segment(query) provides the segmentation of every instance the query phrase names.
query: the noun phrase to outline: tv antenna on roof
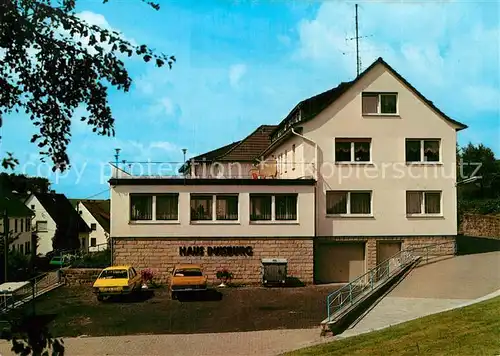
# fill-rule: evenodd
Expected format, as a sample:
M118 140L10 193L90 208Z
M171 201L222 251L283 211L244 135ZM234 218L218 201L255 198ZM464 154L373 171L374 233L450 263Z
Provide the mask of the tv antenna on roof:
M372 37L372 35L363 36L359 36L358 15L358 4L355 4L355 37L347 38L345 39L348 40L355 40L356 42L356 64L357 76L359 76L361 69L361 59L359 53L359 39L364 38ZM347 52L343 52L344 56Z

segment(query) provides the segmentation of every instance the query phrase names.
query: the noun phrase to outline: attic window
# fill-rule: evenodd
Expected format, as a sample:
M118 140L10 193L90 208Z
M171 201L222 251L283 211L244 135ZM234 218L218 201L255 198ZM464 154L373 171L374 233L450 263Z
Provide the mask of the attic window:
M398 112L397 104L398 102L397 97L397 93L362 93L362 115L396 115Z

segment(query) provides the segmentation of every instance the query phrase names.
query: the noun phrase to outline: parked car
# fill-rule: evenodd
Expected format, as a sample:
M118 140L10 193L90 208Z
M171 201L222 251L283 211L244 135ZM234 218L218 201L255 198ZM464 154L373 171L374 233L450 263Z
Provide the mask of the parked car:
M141 280L141 275L137 273L134 267L130 266L111 266L113 267L108 267L102 270L93 285L93 291L96 295L98 301L101 301L108 297L116 295L128 295L141 290L142 285Z
M56 256L52 257L49 263L49 265L53 266L62 267L67 266L71 263L71 259L67 256Z
M172 271L172 275L170 281L170 290L172 299L177 299L179 293L194 292L199 291L203 291L207 290L207 276L204 274L201 266L196 264L181 264L175 266Z

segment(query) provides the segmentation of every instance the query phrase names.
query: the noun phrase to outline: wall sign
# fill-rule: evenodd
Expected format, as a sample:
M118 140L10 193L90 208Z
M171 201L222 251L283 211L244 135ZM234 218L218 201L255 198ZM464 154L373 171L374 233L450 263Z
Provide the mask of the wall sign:
M253 248L250 246L207 246L209 247L201 246L191 246L185 247L179 247L179 255L182 256L224 256L228 257L233 256L253 256Z

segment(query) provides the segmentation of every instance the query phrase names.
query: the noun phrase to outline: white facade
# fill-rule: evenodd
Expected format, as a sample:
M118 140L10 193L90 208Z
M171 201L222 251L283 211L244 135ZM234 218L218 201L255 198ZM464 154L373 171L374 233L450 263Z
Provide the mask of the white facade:
M45 255L47 253L53 250L52 245L52 240L54 236L56 229L56 223L51 217L36 197L35 195L31 195L25 203L25 205L33 211L35 215L33 216L32 223L32 230L36 232L38 237L38 241L37 254Z
M316 201L317 236L429 236L433 235L452 236L457 235L456 160L456 131L459 126L445 119L381 64L378 64L340 97L311 120L302 124L302 138L294 135L266 156L287 157L287 166L278 164L279 176L289 178L299 177L306 174L299 169L291 169L292 144L298 161L306 163L305 167L318 166L318 172L310 171L309 175L318 173ZM367 214L327 214L327 192L367 192L371 193L370 210ZM370 160L366 162L336 162L335 151L336 139L350 140L370 139ZM405 157L406 139L435 140L440 141L438 162L407 163ZM389 115L383 114L362 114L362 95L364 93L397 93L397 113ZM440 211L432 214L407 214L407 193L411 191L440 193Z
M314 236L314 185L281 185L277 186L261 185L165 185L159 184L157 185L117 185L111 187L111 236L116 237L209 237L213 236L224 237L288 237L293 236L310 237ZM217 220L201 221L192 221L190 214L190 194L200 194L213 196L230 194L238 196L238 220L226 221ZM266 221L250 221L250 198L251 194L291 194L297 196L297 211L295 220L281 221L274 219ZM154 196L171 193L178 194L177 219L167 221L154 219L143 221L137 221L131 220L130 215L131 194L141 194ZM153 199L153 217L156 213L155 204L156 199Z
M96 219L90 212L82 202L79 202L76 207L77 213L78 211L82 218L90 228L91 230L89 234L88 246L88 250L91 252L100 251L106 249L109 235Z
M38 237L37 248L37 255L45 255L53 250L53 238L57 228L57 224L37 198L35 195L31 195L24 204L33 211L35 215L33 217L31 230L36 232ZM82 252L83 251L88 251L89 245L89 233L79 233L79 239Z
M14 250L26 255L29 255L33 248L31 240L31 217L11 216L9 219L9 229L11 233L11 236L16 239L10 244L10 249ZM3 234L5 232L4 223L3 219L0 217L0 230Z

